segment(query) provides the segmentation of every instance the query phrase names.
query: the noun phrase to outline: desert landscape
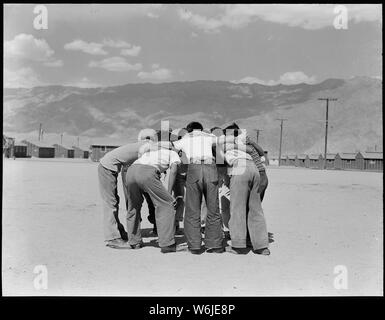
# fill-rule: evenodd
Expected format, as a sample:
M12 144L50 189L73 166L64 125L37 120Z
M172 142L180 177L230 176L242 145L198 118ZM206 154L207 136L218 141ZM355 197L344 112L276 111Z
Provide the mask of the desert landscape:
M114 250L104 246L102 232L102 219L97 178L97 164L89 160L32 158L28 159L3 159L3 234L2 267L3 295L10 296L61 295L164 296L289 296L358 295L382 295L383 236L383 204L382 174L374 172L323 170L269 166L268 170L269 184L263 205L271 238L271 256L259 256L252 253L242 256L234 255L230 253L194 255L184 251L166 255L162 254L156 244L156 238L149 236L150 224L147 220L147 208L144 204L142 225L145 247L139 250ZM48 273L47 289L36 290L34 286L34 268L38 265L46 266ZM345 266L347 271L347 289L335 289L336 266ZM124 222L124 209L121 203L120 217ZM177 235L178 243L183 244L183 235ZM118 187L123 198L122 186ZM207 270L216 270L209 274Z

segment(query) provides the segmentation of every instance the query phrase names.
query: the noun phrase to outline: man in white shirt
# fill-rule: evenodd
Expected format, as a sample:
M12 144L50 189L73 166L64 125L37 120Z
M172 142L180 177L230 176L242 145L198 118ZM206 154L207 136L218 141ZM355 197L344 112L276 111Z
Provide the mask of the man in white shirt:
M247 149L244 143L245 140L243 135L237 137L241 130L234 129L233 135L226 132L226 138L219 141L218 152L223 153L226 161L230 167L229 173L230 177L230 213L229 228L230 232L232 249L230 251L237 254L247 253L247 234L249 234L253 250L256 254L270 255L267 229L259 193L260 179L259 171L250 154L247 153Z
M191 122L186 128L188 133L184 135L182 139L174 142L175 148L182 151L186 155L188 166L186 178L186 198L185 209L184 230L190 252L194 254L199 254L203 252L201 245L202 240L201 229L201 215L202 195L205 198L207 207L207 215L205 231L205 245L207 252L220 253L224 252L223 245L222 218L219 209L218 186L218 174L212 148L216 146L217 137L210 133L203 132L203 128L201 124L197 122Z
M147 192L155 206L155 216L159 241L159 245L162 253L176 252L175 235L175 222L174 199L171 194L174 184L178 165L181 161L177 153L169 148L160 147L160 149L155 151L150 151L144 154L129 167L126 174L125 185L127 189L128 198L127 221L128 246L135 247L140 246L142 241L140 225L141 211L143 200L143 194ZM168 190L164 187L160 179L161 174L168 169L170 167L170 174L168 184Z

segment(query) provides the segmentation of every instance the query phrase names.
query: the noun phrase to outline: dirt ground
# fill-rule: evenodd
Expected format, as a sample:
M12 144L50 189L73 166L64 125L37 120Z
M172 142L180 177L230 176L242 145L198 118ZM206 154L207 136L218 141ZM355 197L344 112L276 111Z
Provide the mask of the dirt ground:
M343 171L325 171L295 168L282 168L270 167L268 171L270 182L263 204L269 231L273 236L270 256L261 256L251 253L239 256L230 253L193 255L185 252L163 255L156 246L155 238L148 237L148 227L146 205L143 214L143 224L146 246L140 250L116 250L105 247L102 232L102 218L97 179L97 164L84 160L3 159L3 188L2 279L4 295L74 295L171 296L233 296L382 295L383 234L382 173ZM48 273L48 288L37 290L34 286L34 268L38 265L46 265ZM338 266L346 267L347 289L339 289L334 286ZM124 211L121 205L121 217L124 222Z

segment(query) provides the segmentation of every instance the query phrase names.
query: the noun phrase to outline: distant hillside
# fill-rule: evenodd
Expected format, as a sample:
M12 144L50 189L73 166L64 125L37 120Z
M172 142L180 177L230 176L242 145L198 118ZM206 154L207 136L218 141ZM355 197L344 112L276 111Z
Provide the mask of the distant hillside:
M135 140L139 129L146 127L160 128L160 120L169 120L172 127L183 127L189 121L198 120L206 127L219 126L235 121L255 136L253 129L262 129L259 142L272 153L277 154L279 142L279 122L275 120L280 117L289 119L284 124L284 153L293 153L322 151L324 132L325 103L316 99L320 97L335 97L339 100L330 104L330 132L329 140L330 152L364 150L376 146L382 149L382 81L370 78L359 77L348 80L329 79L321 83L312 85L307 84L266 86L257 84L238 84L222 81L201 81L154 84L131 84L115 87L86 89L73 87L57 86L38 87L30 89L4 89L3 130L7 132L29 135L39 127L42 122L46 133L63 133L67 136L81 136L83 141L103 137Z

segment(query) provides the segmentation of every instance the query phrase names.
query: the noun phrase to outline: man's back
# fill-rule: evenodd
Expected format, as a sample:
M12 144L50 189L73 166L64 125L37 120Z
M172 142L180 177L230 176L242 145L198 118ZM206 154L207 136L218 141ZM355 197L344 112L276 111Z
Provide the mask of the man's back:
M201 160L205 160L212 161L213 157L212 146L216 143L217 139L215 135L201 131L194 130L190 133L183 136L183 138L179 140L174 142L175 149L182 150L186 155L187 161L192 162Z
M138 158L139 154L140 148L149 143L149 141L138 141L140 142L130 143L117 148L107 153L100 161L103 167L116 172L120 171L122 165L130 165Z
M148 165L156 167L161 173L165 171L174 163L180 163L181 161L178 155L175 151L164 148L160 148L162 149L147 152L134 162L133 164L137 164Z

